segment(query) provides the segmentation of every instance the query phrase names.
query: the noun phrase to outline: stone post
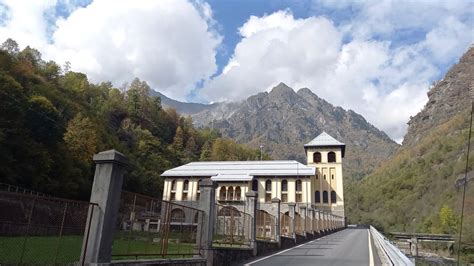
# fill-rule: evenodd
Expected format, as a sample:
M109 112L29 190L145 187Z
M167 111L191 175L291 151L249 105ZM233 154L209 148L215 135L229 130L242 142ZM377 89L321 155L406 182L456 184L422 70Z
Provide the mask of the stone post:
M198 223L197 232L202 232L201 234L197 234L197 245L201 250L200 254L202 254L207 261L207 265L213 265L213 255L212 247L214 227L216 223L215 200L215 190L218 185L209 178L203 179L200 183L200 192L199 209L203 211L201 215L203 216L202 223Z
M307 210L309 214L310 220L310 228L308 228L312 231L311 232L313 235L313 237L315 233L313 232L315 231L314 224L314 208L313 210L312 206L309 206Z
M300 208L300 212L302 217L304 217L303 222L303 236L307 237L306 232L306 219L307 219L306 215L307 215L306 211L306 207L305 205L301 205Z
M253 249L253 255L256 256L257 254L256 232L257 222L256 220L257 216L257 201L258 193L254 191L250 191L245 194L246 198L246 208L251 216L252 218L250 232L250 240L251 246Z
M275 217L275 235L276 239L274 239L278 242L278 246L280 249L281 245L281 216L280 211L281 213L280 206L280 199L278 198L273 198L272 201L274 213L272 215L276 216Z
M82 249L81 264L89 265L99 263L109 263L111 260L113 237L119 209L120 199L127 158L121 153L114 150L107 150L94 155L93 160L96 166L91 195L90 202L98 204L95 206L90 206L85 230L86 234L83 241Z
M295 208L296 204L292 202L290 202L289 204L288 202L289 215L292 219L290 226L290 230L292 234L292 236L296 243L295 221Z
M416 237L412 237L410 243L410 253L412 256L417 257L418 255L418 241Z

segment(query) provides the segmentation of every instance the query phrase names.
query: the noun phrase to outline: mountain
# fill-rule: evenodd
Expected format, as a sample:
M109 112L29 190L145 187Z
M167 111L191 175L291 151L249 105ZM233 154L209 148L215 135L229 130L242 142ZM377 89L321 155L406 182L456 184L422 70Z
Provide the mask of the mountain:
M190 115L198 113L208 109L212 109L216 107L218 104L211 104L193 103L181 102L170 98L159 92L154 90L150 90L150 95L153 96L157 96L161 98L161 103L163 107L168 108L173 108L179 113L183 115Z
M471 109L471 104L474 99L474 49L472 46L462 57L459 62L450 69L442 80L427 92L429 100L421 112L410 119L408 131L401 148L394 156L361 181L348 183L346 190L346 209L350 222L375 224L387 231L403 231L456 234L458 230L461 208L462 187L466 162L467 147ZM474 159L471 153L468 165L469 169L464 215L463 240L472 247L464 249L464 253L472 253L464 258L474 263L474 206L474 190L472 181L474 176Z
M362 116L351 110L347 111L340 107L335 107L319 97L306 88L301 89L297 92L283 83L281 83L269 92L263 92L250 97L243 102L226 104L222 103L192 116L195 123L202 126L209 126L219 130L224 136L254 147L263 144L265 150L273 159L295 159L305 163L305 155L303 145L324 131L341 141L347 143L347 149L344 169L346 177L359 179L368 173L381 162L391 156L399 146L385 134L366 121Z

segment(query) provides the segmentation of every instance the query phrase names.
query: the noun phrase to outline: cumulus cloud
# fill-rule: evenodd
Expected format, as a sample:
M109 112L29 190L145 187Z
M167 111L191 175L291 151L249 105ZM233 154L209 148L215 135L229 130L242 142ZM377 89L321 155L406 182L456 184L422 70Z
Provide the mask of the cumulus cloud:
M325 5L337 9L349 8L357 10L357 15L346 21L338 21L337 25L327 17L315 16L297 20L288 9L260 17L251 16L239 30L242 39L237 45L233 55L223 72L205 84L202 93L212 100L222 101L240 99L263 90L268 90L281 81L296 89L307 87L333 104L361 113L372 123L389 134L394 139L401 142L406 131L406 124L410 116L416 114L427 101L426 93L431 82L440 76L439 64L453 63L472 43L473 30L462 19L467 11L465 3L457 7L448 4L428 5L415 4L411 6L396 5L389 1L356 3L336 1L338 2L325 2ZM400 30L406 33L408 28L415 31L418 39L411 40L411 35L401 42L392 39ZM431 12L428 16L422 10ZM437 13L440 17L431 17Z
M41 4L37 1L31 1L24 5L22 1L9 0L4 2L9 11L9 19L0 30L0 39L14 38L22 45L31 45L40 49L46 58L53 59L59 62L70 61L73 70L87 73L92 80L97 82L107 80L111 81L117 86L129 81L136 77L147 81L152 87L178 99L183 99L194 88L195 83L206 79L217 70L215 59L216 50L221 41L221 37L212 27L212 11L208 4L203 2L190 2L183 0L160 0L130 1L96 0L84 7L73 8L68 18L57 17L50 37L48 31L45 13L58 4L54 1Z

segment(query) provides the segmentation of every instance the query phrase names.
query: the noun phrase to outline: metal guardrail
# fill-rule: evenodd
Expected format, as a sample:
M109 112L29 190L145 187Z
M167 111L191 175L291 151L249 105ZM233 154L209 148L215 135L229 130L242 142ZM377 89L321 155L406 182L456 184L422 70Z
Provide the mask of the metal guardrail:
M454 242L455 241L455 237L454 235L444 234L435 234L415 233L394 232L391 232L387 233L397 239L409 239L416 238L419 240L445 241L450 241Z
M370 232L373 237L376 246L380 251L379 254L385 257L381 258L383 265L405 265L410 266L415 264L395 246L385 237L372 226L370 226Z

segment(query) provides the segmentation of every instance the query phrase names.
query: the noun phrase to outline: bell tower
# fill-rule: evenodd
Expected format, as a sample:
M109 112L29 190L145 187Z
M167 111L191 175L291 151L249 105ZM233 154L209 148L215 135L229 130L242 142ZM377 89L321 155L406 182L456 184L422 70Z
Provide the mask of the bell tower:
M316 174L311 179L312 203L318 208L323 210L332 212L333 214L345 217L344 212L343 174L342 173L342 160L345 154L345 144L340 142L325 132L322 132L321 134L306 144L304 146L307 159L307 165L316 168Z

